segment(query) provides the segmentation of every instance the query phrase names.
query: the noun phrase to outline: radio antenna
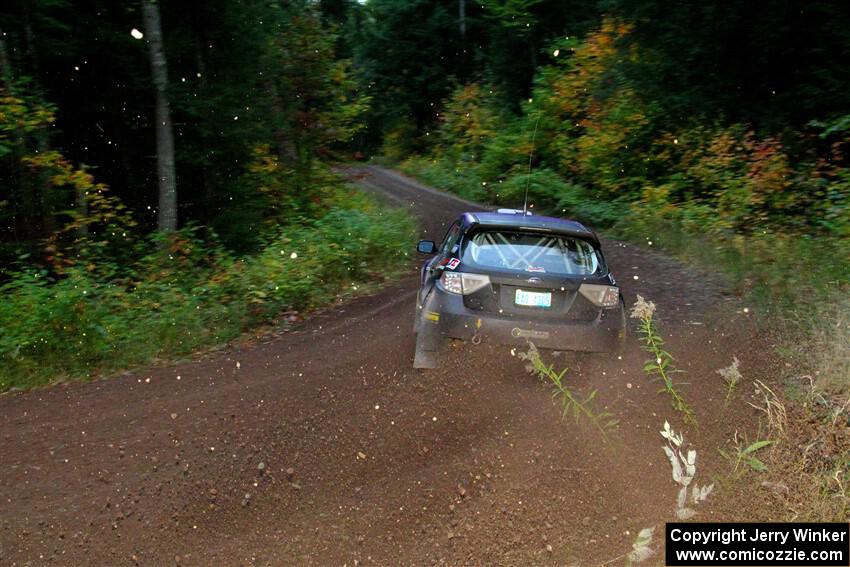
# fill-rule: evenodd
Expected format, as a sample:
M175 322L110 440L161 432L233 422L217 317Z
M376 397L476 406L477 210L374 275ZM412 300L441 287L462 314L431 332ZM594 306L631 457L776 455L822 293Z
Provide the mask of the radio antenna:
M536 120L531 143L531 147L529 155L528 171L523 207L523 216L528 216L528 205L527 201L528 197L530 182L530 178L532 167L532 162L534 153L536 136L537 131L542 112L539 112Z

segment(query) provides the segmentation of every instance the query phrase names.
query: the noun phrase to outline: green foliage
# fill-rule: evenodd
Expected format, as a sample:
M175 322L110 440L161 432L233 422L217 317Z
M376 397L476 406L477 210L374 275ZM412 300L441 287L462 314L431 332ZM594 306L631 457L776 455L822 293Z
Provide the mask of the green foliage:
M23 270L0 287L4 300L0 308L0 391L15 387L30 387L61 378L89 377L158 358L189 353L201 346L223 342L260 323L271 322L283 310L306 310L361 285L383 280L405 265L412 231L410 220L402 211L387 211L354 193L343 192L333 198L337 202L323 217L300 226L283 227L256 255L238 257L217 244L199 228L186 228L171 237L157 236L145 245L147 252L130 266L115 267L113 278L104 277L105 269L89 270L83 265L70 266L60 278L44 270Z
M544 363L535 345L529 341L528 351L518 354L519 358L528 362L527 370L552 385L552 397L559 399L563 419L571 413L577 424L581 418L587 420L600 434L605 442L609 442L609 434L616 426L618 422L610 412L603 411L599 412L594 410L593 404L597 391L593 391L585 397L580 397L565 384L564 379L568 369L566 368L560 372L554 371L554 365L548 365Z
M42 188L47 184L42 174L24 166L23 160L45 149L50 136L50 132L56 121L55 107L45 102L41 96L32 92L31 81L7 76L0 81L0 217L4 222L0 226L0 240L8 241L19 235L28 236L46 229L51 223L51 214L57 200L54 195L44 194ZM0 69L0 73L5 75L6 69Z
M33 97L28 99L8 92L5 86L0 85L0 158L16 151L23 153L27 151L25 146L27 139L35 134L44 132L46 128L55 122L55 111L52 107Z
M376 99L370 121L379 132L391 132L412 127L406 142L418 143L436 123L435 105L445 98L454 88L453 76L466 76L473 59L462 57L463 41L457 19L457 6L431 0L372 0L363 7L363 18L355 51L357 61L371 92L382 93ZM474 3L469 2L469 33L474 34Z
M692 205L663 210L657 206L640 204L633 208L629 217L617 227L622 236L643 241L650 239L653 243L705 266L722 269L740 293L750 295L764 309L776 310L776 315L782 315L781 311L795 305L799 307L814 307L819 303L831 303L834 293L850 284L850 248L846 239L816 237L811 235L775 232L768 230L746 235L711 232L703 227L711 220L711 210Z
M694 413L674 384L672 375L680 371L673 366L673 356L664 349L664 342L659 333L654 316L655 312L655 304L646 300L638 294L636 302L629 316L638 320L640 333L644 343L642 348L654 357L646 362L643 369L647 375L654 375L663 382L663 388L658 392L665 392L669 395L673 409L682 413L686 422L696 425L697 421Z
M545 168L540 168L529 173L517 173L498 184L498 195L496 200L499 204L503 204L521 208L526 190L528 190L529 198L528 203L530 210L554 210L561 203L564 198L569 199L570 195L574 195L578 188L572 186L565 182L552 170Z
M440 117L442 123L439 130L439 142L438 151L446 152L454 163L468 162L475 163L481 159L481 155L489 141L493 138L499 125L492 101L492 90L475 83L471 83L457 89L447 100ZM484 94L490 92L489 96Z
M499 21L502 26L521 36L526 36L532 34L532 27L537 25L537 18L533 11L534 8L541 4L544 0L486 0L485 5L491 16Z
M490 199L490 193L478 175L475 167L452 166L447 160L420 158L411 158L399 164L401 170L434 186L457 194L467 199L478 201L486 201Z
M475 83L491 85L501 110L517 111L519 100L528 96L536 68L540 63L550 60L541 51L555 38L583 33L597 18L599 9L595 4L577 0L487 0L483 2L465 1L465 18L461 26L457 4L430 0L369 0L358 14L358 26L354 48L356 63L362 70L371 93L378 93L369 121L372 138L386 141L384 134L412 125L412 135L405 141L421 152L438 125L440 103L461 84Z
M582 35L599 20L600 8L597 4L575 0L486 0L481 2L483 10L482 19L484 38L480 43L483 52L480 61L484 76L498 88L498 95L506 106L512 110L518 109L520 100L528 96L534 76L540 65L549 60L548 56L553 50L547 49L553 40Z
M76 201L73 209L58 214L65 222L50 236L55 239L74 234L81 236L76 243L82 247L89 247L107 244L118 233L125 234L135 227L136 223L121 200L110 194L109 188L104 184L95 181L93 176L84 168L77 168L57 151L46 151L21 157L21 162L34 170L45 172L49 175L50 185L55 188L68 188Z
M500 125L496 134L484 148L477 168L483 178L491 181L502 180L511 177L514 172L528 172L529 155L532 149L531 140L533 133L534 125L530 117L524 120L512 120Z
M301 186L307 179L296 172L297 165L273 152L268 144L257 144L252 151L250 161L246 164L244 173L233 183L229 198L231 204L212 224L224 244L231 249L238 252L256 251L262 244L264 239L282 225L291 225L317 218L326 213L335 193L334 187L341 181L321 161L310 165L309 188Z
M850 13L843 2L807 3L781 0L723 5L707 4L698 0L684 0L675 3L641 0L615 0L608 3L608 10L634 25L629 43L639 45L643 54L640 59L623 62L624 71L637 90L657 102L663 110L661 118L667 125L687 123L691 118L706 124L722 116L731 123L751 123L774 133L789 128L800 128L809 120L827 117L850 108L850 92L846 87L850 75L840 61L850 55Z
M382 148L382 155L387 159L393 162L398 162L422 150L422 145L421 140L417 138L417 132L414 124L406 121L401 121L390 128L387 129L384 134L384 144Z
M334 59L336 36L323 27L320 14L310 10L292 10L283 16L278 31L269 38L269 48L262 68L274 69L274 74L267 81L273 92L268 109L274 138L278 143L279 149L293 166L294 182L298 190L292 197L303 205L311 198L313 166L316 157L329 154L335 144L350 142L355 133L364 126L358 119L368 106L370 98L360 92L351 72L351 61Z
M744 465L757 472L765 472L769 469L766 464L755 456L755 453L775 443L773 440L758 440L751 443L747 443L738 438L737 432L735 433L733 452L728 452L719 448L720 454L729 461L733 463L733 474L738 472L740 468Z

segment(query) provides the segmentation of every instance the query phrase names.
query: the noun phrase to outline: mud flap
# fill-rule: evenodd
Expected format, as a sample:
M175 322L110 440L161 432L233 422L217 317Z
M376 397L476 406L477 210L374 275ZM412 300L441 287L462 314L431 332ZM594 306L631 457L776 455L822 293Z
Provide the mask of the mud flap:
M416 336L416 346L413 367L423 369L432 369L437 368L439 360L438 356L441 339L438 325L418 318L419 330Z
M624 302L622 297L620 301L621 309L621 330L620 330L615 350L615 354L621 355L624 353L629 329Z
M421 347L421 341L417 340L417 342L414 359L413 366L414 369L434 369L438 367L437 351L428 351Z
M420 324L421 316L421 309L419 303L419 298L417 293L415 312L414 313L413 331L414 335L418 334Z

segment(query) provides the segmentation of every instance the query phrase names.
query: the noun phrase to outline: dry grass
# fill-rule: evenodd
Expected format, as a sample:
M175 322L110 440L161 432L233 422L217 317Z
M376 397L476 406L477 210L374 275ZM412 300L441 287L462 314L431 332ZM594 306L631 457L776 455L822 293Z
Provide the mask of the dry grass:
M816 433L802 449L797 443L786 443L776 448L771 457L770 478L762 482L762 486L768 488L775 496L781 500L786 510L786 521L846 521L850 514L850 473L848 469L850 454L830 455L824 452L823 437Z
M784 401L768 386L762 380L754 380L754 386L755 390L754 395L759 401L759 403L747 402L749 405L763 413L768 425L770 435L784 436L786 430L787 416L787 412Z
M835 389L832 396L811 377L807 377L809 383L804 401L786 405L777 395L759 380L755 384L761 402L750 405L761 411L771 431L777 434L780 440L770 453L768 478L761 483L781 500L787 512L786 521L845 521L850 515L850 422L848 418L849 400L841 404L835 402Z
M761 510L764 515L754 514L751 509L740 520L829 521L845 521L850 515L850 389L847 376L841 374L848 363L846 346L842 349L840 341L847 341L847 328L842 320L832 319L830 325L825 319L820 322L826 329L795 347L796 360L786 376L791 389L782 389L772 381L768 384L761 380L752 381L754 392L745 402L758 413L758 433L755 438L769 437L770 443L750 441L735 434L733 450L729 456L736 459L736 473L726 478L728 492L738 498L749 493L769 501ZM762 449L764 454L755 459L752 454ZM800 376L804 368L812 375ZM741 462L751 466L740 469ZM816 375L812 367L821 370Z
M790 347L791 360L795 362L789 384L797 384L788 394L793 403L786 404L766 385L756 382L757 402L752 405L762 412L772 430L781 432L782 441L771 451L769 480L763 486L784 488L780 490L771 490L783 503L788 513L787 520L823 521L846 521L850 514L850 393L850 300L843 293L834 293L831 301L824 301L807 309L798 308L788 314L785 319L787 332L783 342ZM794 388L803 395L793 395Z

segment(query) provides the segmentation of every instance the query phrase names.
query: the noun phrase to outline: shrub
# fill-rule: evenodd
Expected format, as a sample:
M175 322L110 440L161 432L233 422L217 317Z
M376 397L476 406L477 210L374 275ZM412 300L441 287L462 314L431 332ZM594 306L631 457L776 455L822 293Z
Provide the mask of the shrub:
M213 240L201 240L202 228L189 227L163 241L161 236L147 243L148 253L123 271L124 277L109 279L82 266L71 266L60 278L33 269L16 273L0 289L5 299L0 308L0 391L43 384L55 379L85 377L149 361L153 358L186 354L201 346L230 340L251 326L273 320L283 309L310 309L361 283L381 280L405 266L412 233L411 221L402 210L385 211L362 197L342 193L328 213L314 221L281 229L257 254L237 257Z
M486 181L481 180L474 166L454 166L445 160L414 157L402 162L399 167L404 172L440 189L449 191L470 200L483 201L491 200L487 188Z

